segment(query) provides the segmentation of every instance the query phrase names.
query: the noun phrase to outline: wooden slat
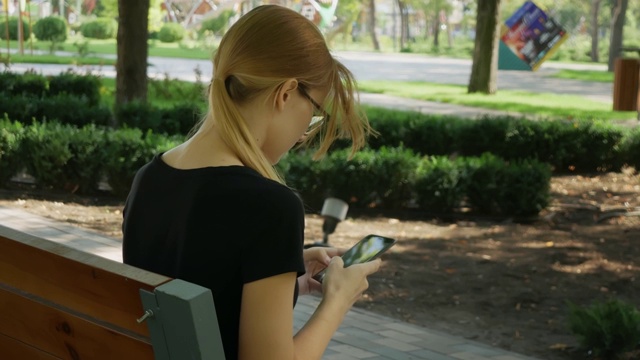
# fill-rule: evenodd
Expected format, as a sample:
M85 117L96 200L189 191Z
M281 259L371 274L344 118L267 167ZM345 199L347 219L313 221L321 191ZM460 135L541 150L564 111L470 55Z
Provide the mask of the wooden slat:
M19 295L6 289L0 289L0 333L22 343L28 344L54 357L71 360L84 359L102 360L121 359L153 359L153 348L146 340L138 339L119 333L117 328L109 328L109 324L97 324L77 316L70 314L47 303L42 299L32 298L28 295ZM11 351L17 352L24 349L15 346ZM16 357L16 359L30 359L30 357ZM5 359L3 348L1 358Z
M139 324L134 320L141 316L143 312L138 289L150 290L172 279L77 250L66 246L0 226L0 283L6 284L10 287L19 288L37 297L47 299L61 307L73 309L95 320L108 322L142 336L148 336L148 330L145 324ZM13 309L5 307L0 309L0 314Z
M0 355L2 359L9 360L29 359L30 360L61 360L61 358L55 357L49 354L7 336L0 334Z

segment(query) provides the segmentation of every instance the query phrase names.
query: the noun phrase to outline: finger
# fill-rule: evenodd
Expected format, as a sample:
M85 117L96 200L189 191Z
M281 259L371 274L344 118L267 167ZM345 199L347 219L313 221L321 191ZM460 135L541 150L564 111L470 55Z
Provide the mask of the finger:
M345 251L344 250L333 247L327 247L323 249L327 250L326 251L326 253L330 258L344 254Z
M322 247L312 247L314 248L304 249L303 256L305 261L316 261L321 263L325 265L325 266L329 264L331 257L327 253L326 248Z
M364 270L366 275L369 275L374 273L378 271L381 265L381 259L378 259L364 263L358 265L362 266L363 270Z
M344 263L343 259L339 256L338 256L331 258L329 266L329 268L336 268L334 267L344 268Z

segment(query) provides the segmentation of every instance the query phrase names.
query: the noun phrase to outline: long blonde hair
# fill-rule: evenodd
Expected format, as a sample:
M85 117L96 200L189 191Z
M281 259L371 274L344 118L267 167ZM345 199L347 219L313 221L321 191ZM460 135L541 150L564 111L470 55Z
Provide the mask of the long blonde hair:
M356 84L352 73L331 55L323 36L316 26L306 18L292 10L276 5L265 5L254 9L239 19L224 36L214 56L214 73L209 96L209 110L201 125L201 130L215 125L227 144L236 154L245 166L253 168L265 177L285 183L255 142L237 106L261 94L267 93L274 94L289 78L295 78L304 89L316 89L329 90L323 105L328 109L330 120L323 126L321 131L316 131L306 139L308 144L314 136L320 135L314 159L319 159L326 153L335 139L344 137L352 139L352 155L365 144L366 137L371 131L368 121L359 108Z

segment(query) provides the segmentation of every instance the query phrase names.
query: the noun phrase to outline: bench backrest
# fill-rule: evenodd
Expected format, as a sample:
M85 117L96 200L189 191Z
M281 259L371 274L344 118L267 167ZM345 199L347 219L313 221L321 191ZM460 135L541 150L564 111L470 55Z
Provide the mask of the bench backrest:
M213 301L210 290L191 283L173 279L100 257L5 227L0 226L0 358L5 359L224 359ZM147 312L143 322L137 321Z

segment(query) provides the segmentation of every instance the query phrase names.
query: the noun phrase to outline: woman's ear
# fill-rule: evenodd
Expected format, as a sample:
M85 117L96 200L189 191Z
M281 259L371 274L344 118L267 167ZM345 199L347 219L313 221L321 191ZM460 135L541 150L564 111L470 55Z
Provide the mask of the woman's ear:
M292 91L295 91L298 87L298 81L295 79L288 79L280 86L276 92L276 95L274 101L274 108L281 111L283 111L286 104L290 99L292 95Z

